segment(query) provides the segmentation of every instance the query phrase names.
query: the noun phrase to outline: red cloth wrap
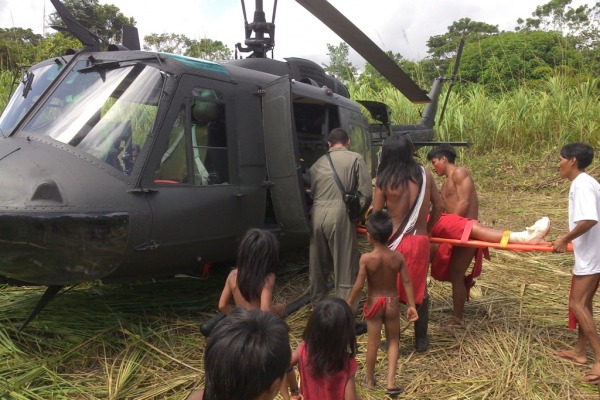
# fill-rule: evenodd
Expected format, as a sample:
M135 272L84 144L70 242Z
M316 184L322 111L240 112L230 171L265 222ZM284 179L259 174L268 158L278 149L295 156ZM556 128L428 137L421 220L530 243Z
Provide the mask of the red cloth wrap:
M376 313L381 309L385 312L387 305L387 298L385 297L379 297L375 302L372 307L370 311L368 309L368 304L366 303L364 304L363 309L363 314L366 319L370 319L373 318Z
M472 225L477 221L454 214L443 213L437 223L433 228L431 236L443 238L460 240L465 241L469 239ZM463 238L466 233L466 239Z
M472 228L477 221L454 214L446 214L444 213L433 229L432 236L437 237L453 239L460 239L463 243L469 240ZM441 243L432 261L431 268L431 276L435 279L441 281L450 281L450 262L453 250L453 246L446 243ZM477 248L475 255L475 262L470 274L466 275L464 279L467 292L467 301L470 300L470 289L474 284L474 279L481 275L482 267L482 262L483 258L490 259L488 248Z
M576 330L577 328L577 320L575 315L569 308L568 317L568 328L571 330ZM574 277L572 277L571 288L570 287L569 298L569 303L570 303L572 296L572 291L574 279Z
M396 250L404 256L408 272L412 282L413 290L416 304L422 304L425 291L429 260L429 247L430 243L429 236L425 235L405 235ZM409 303L405 292L400 274L398 274L397 282L399 297L399 301L405 303Z

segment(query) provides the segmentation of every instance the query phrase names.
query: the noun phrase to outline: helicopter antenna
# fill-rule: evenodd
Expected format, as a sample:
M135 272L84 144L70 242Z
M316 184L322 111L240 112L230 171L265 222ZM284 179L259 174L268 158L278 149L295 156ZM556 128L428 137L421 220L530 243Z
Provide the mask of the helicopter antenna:
M253 52L248 56L251 58L265 58L268 51L272 51L274 46L274 38L275 28L274 19L276 14L277 0L274 1L273 18L272 22L266 22L263 6L263 0L255 0L256 6L255 5L254 21L248 24L244 0L242 0L242 7L244 16L245 28L245 34L246 38L244 43L247 47L242 47L241 43L236 43L236 51L244 53ZM254 32L254 37L251 36Z
M446 95L439 119L438 126L442 122L445 112L451 90L453 85L456 80L458 70L463 49L465 44L464 39L464 32L461 36L454 66L451 77L449 78L450 82Z

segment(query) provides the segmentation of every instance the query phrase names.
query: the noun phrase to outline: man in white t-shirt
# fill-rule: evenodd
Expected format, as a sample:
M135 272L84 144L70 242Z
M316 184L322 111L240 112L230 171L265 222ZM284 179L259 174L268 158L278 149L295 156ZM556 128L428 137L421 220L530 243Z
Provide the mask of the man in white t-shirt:
M559 357L579 365L587 365L586 347L589 342L595 356L595 361L591 368L583 377L581 382L587 384L600 385L600 340L593 317L592 308L592 302L600 281L600 226L598 222L600 214L600 183L584 171L593 161L594 152L592 147L583 143L572 143L562 147L560 151L559 171L560 177L568 179L571 183L569 194L569 232L561 236L552 243L555 252L565 252L568 243L572 241L575 260L569 305L570 310L574 315L579 325L578 332L578 339L573 349L567 350L558 350L555 354Z

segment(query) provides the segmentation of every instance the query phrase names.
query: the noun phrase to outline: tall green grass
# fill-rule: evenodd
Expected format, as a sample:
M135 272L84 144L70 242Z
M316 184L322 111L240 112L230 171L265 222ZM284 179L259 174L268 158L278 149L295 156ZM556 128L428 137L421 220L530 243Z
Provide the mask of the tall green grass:
M15 74L11 71L3 70L5 71L0 71L0 114L4 109L8 101Z
M596 148L600 143L600 78L592 79L573 85L573 80L567 77L556 76L547 79L539 88L522 87L517 90L494 96L487 93L480 85L470 85L453 91L450 95L446 112L441 125L436 127L437 139L445 141L469 141L475 153L484 153L494 149L522 153L531 153L542 149L546 150L572 141L586 141ZM413 105L395 89L375 91L365 85L354 85L349 88L353 99L381 101L391 106L393 123L417 123L423 107ZM444 101L444 90L440 102Z

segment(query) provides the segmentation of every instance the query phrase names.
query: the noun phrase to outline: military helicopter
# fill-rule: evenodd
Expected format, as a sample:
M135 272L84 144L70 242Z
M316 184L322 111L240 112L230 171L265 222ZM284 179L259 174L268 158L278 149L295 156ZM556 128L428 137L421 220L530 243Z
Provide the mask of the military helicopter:
M124 30L123 45L111 45L103 52L98 37L79 24L59 0L51 0L69 31L83 43L85 49L42 62L28 69L0 119L0 281L18 285L42 285L48 287L24 326L65 287L92 280L114 283L165 277L197 270L207 263L233 259L238 238L250 227L263 227L277 233L283 248L307 246L309 238L309 202L301 174L327 150L326 137L331 128L342 127L350 134L354 149L371 162L373 133L358 104L350 99L346 88L314 62L294 57L279 61L265 57L274 45L274 22L266 22L262 0L257 0L253 23L246 22L245 46L238 44L236 50L249 56L218 63L166 53L141 51L135 28ZM418 143L433 141L433 124L442 78L433 85L430 99L384 52L325 0L296 0L336 32L413 102L430 102L419 125L393 126L385 104L362 102L380 122L374 129L380 139L400 130Z

